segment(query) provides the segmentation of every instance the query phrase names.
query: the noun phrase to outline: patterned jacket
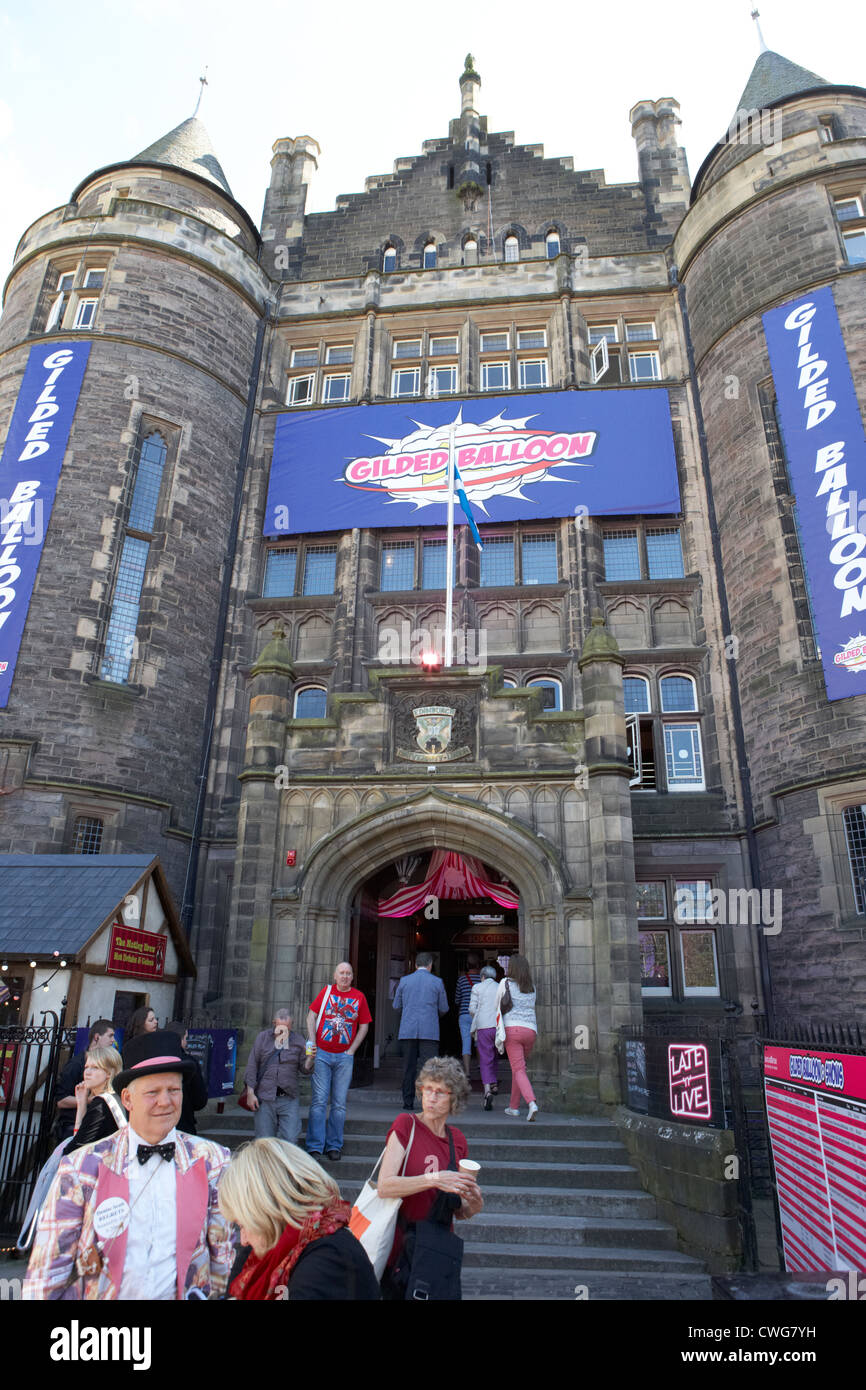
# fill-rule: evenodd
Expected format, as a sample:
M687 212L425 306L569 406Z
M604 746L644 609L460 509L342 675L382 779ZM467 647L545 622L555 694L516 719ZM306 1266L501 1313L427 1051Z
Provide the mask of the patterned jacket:
M127 1172L129 1143L128 1128L63 1158L41 1214L22 1295L28 1300L117 1300L123 1276L127 1232L104 1239L95 1234L94 1213L102 1201L114 1198L130 1199ZM218 1181L231 1156L228 1150L216 1143L177 1132L174 1158L177 1187L177 1299L182 1299L195 1286L209 1299L223 1298L234 1253L234 1233L217 1208ZM76 1260L95 1246L102 1258L102 1271L81 1275L76 1268Z

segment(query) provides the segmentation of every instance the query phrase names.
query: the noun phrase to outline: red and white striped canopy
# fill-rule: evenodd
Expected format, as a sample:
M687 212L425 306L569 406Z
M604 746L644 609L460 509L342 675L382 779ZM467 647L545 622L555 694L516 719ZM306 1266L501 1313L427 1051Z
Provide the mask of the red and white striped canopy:
M402 887L390 897L379 901L379 915L385 917L406 917L422 908L431 895L441 899L462 899L489 898L502 907L513 908L518 907L518 895L515 890L487 878L481 860L468 856L462 856L452 851L437 849L432 852L426 878L422 883Z

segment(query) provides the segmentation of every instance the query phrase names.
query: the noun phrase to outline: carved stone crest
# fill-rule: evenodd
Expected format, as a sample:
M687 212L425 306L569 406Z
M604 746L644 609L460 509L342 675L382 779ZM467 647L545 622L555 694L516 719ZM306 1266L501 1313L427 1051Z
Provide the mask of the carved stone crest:
M474 703L463 696L438 693L434 699L426 694L404 697L396 705L394 726L396 759L428 764L454 761L472 757L471 736L474 723Z

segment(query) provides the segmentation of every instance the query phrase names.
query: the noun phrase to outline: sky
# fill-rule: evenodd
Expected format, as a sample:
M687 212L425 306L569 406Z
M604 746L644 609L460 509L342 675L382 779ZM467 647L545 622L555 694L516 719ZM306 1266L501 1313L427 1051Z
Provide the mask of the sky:
M604 169L609 183L635 181L638 167L627 112L639 100L674 96L681 103L681 136L692 175L729 124L760 48L750 0L619 0L617 6L507 0L472 6L444 0L432 4L361 6L354 0L332 0L316 5L259 0L248 8L232 0L30 0L0 1L0 282L5 281L19 238L32 220L67 201L76 183L100 166L128 159L192 114L206 67L208 81L200 113L236 198L259 224L273 142L282 136L312 135L323 149L306 204L308 212L331 209L339 193L363 191L365 176L391 172L395 158L420 153L423 140L443 136L460 108L458 80L468 49L482 78L480 107L491 131L514 130L517 143L543 144L547 157L572 155L576 169ZM757 0L766 45L833 82L866 86L866 8L857 0Z

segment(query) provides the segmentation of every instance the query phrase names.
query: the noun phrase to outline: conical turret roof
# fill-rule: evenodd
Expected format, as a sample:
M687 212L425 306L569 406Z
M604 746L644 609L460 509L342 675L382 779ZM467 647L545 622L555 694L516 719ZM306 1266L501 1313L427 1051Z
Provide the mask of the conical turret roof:
M204 177L233 197L229 184L214 151L206 128L198 118L190 117L165 135L134 156L130 163L144 162L162 164Z
M815 73L796 64L772 50L765 50L758 56L736 110L759 110L794 94L817 87L833 85Z

